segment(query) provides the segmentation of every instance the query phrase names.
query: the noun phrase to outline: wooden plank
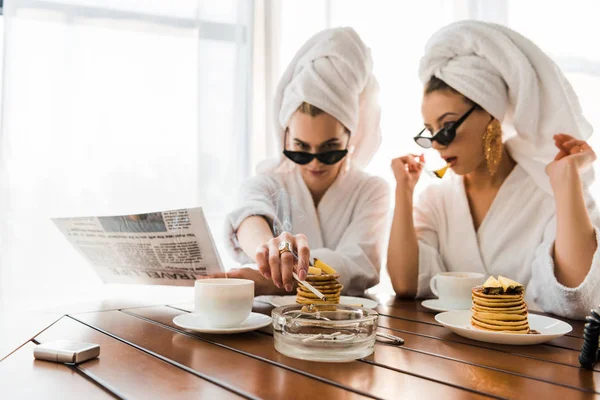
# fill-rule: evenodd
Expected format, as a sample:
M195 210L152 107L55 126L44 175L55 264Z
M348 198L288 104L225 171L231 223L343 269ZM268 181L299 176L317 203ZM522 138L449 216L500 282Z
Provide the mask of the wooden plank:
M600 372L584 370L575 367L524 357L518 355L486 348L474 348L469 344L457 342L445 341L411 333L398 334L405 339L404 349L409 349L446 358L513 374L538 380L549 383L557 384L593 393L600 393ZM388 329L384 329L389 333L397 333Z
M579 353L583 344L583 339L568 336L564 336L547 343L553 347L559 347L576 351ZM258 302L254 302L254 311L269 315L270 315L274 307ZM192 312L194 305L190 303L182 303L169 306L179 310ZM424 323L441 327L444 329L442 325L437 323L430 314L430 312L424 312L424 314L434 322L432 323L427 320L423 321ZM571 365L579 366L579 361L577 361L578 353L575 357L572 353L570 358L576 363ZM418 307L425 311L427 309L419 304ZM473 341L469 341L469 343L480 343ZM411 321L413 319L406 319L407 321ZM417 307L414 303L412 307ZM393 319L398 317L389 317ZM385 315L384 313L379 315ZM261 331L265 331L263 328ZM549 352L553 354L553 351Z
M434 319L436 312L423 307L420 300L409 300L391 297L393 298L385 300L381 300L381 305L377 307L377 311L382 315L400 318L437 325L441 325ZM570 324L574 328L567 336L579 338L583 338L583 334L585 322L567 319L549 314L537 313L534 314L544 315L564 321Z
M252 332L241 335L208 335L187 333L200 339L250 354L288 368L313 376L317 376L327 381L358 392L367 393L379 398L472 398L475 394L436 382L407 374L398 372L382 367L360 362L338 363L319 363L295 359L282 355L275 350L272 336ZM152 307L126 310L127 313L131 313L177 330L180 330L171 320L182 312L168 307Z
M584 390L594 391L588 388L580 388L575 379L568 380L574 387L560 386L552 382L541 379L532 379L526 376L519 376L514 372L508 373L489 366L483 367L475 363L473 358L469 364L464 360L458 360L447 355L441 356L434 351L427 353L420 351L410 351L409 348L382 345L378 344L374 355L364 360L376 365L394 369L400 372L406 372L438 382L446 382L456 386L492 396L513 398L549 395L580 396ZM161 309L146 308L137 310L127 310L165 325L177 328L172 322L173 317L179 315L177 311L166 313ZM249 344L245 344L247 352L254 354L262 351L272 343L272 337L271 342L267 341L260 347L251 347L252 342L260 339L253 339ZM429 345L428 350L435 350L430 344L437 345L441 342L415 336L416 340L421 340L421 345ZM462 349L447 352L455 357L461 350L468 351L470 346L463 345ZM206 339L223 344L221 337L210 337ZM539 362L546 365L546 372L550 371L554 364ZM579 371L570 367L563 367L569 369L575 377ZM519 356L512 359L503 361L518 361ZM457 371L465 372L457 375ZM231 343L240 347L240 344ZM524 372L525 368L518 371ZM476 361L482 361L481 357ZM435 364L435 368L430 367Z
M452 342L464 343L473 346L473 351L478 351L479 348L485 348L535 359L567 365L575 367L579 367L579 352L573 350L550 346L539 345L527 346L516 346L492 344L468 339L455 334L441 326L426 324L412 321L380 316L379 321L380 326L393 329L401 332L408 332ZM600 371L598 365L595 370ZM402 333L398 334L402 337Z
M443 326L433 319L435 314L427 311L420 311L413 309L413 306L399 308L383 306L378 306L376 309L380 314L389 317L424 323L432 325ZM545 345L569 348L573 350L579 350L583 343L583 339L574 334L570 334L557 339L555 339L545 344Z
M433 355L428 356L400 348L390 348L390 351L377 351L365 360L402 371L409 369L420 374L429 374L439 379L446 379L447 382L459 384L464 387L468 387L498 397L516 399L549 398L584 399L594 399L598 398L596 394L568 388L526 378L521 378L497 371L465 363L456 362Z
M85 323L161 358L224 387L231 388L252 398L279 399L282 395L301 398L364 398L365 396L325 382L280 367L256 358L174 331L118 311L109 311L105 312L81 314L73 317Z
M520 355L564 364L579 367L578 356L584 340L572 337L563 337L552 341L553 346L500 346L499 348L506 352L514 352L510 349L514 349ZM432 324L415 322L408 319L403 319L392 317L387 317L381 314L380 325L390 328L427 335L442 339L455 341L488 348L497 349L498 345L488 344L463 338L452 333L441 325L436 323ZM263 313L269 315L273 307L265 305L264 303L255 302L254 307L254 311ZM193 311L193 304L189 303L183 303L169 306L178 310L189 311ZM261 330L262 332L271 333L271 328ZM595 368L600 372L600 364ZM419 304L418 307L426 309Z
M0 398L7 399L43 399L78 400L83 398L87 400L104 399L112 399L116 398L108 392L66 365L45 361L35 360L33 356L34 343L28 342L2 361L0 365Z
M122 397L127 398L162 399L174 397L184 399L210 398L229 399L238 399L243 397L187 372L136 349L70 318L65 317L35 338L41 343L62 339L76 340L99 344L101 348L100 358L88 361L78 365L79 369L92 379L105 385Z

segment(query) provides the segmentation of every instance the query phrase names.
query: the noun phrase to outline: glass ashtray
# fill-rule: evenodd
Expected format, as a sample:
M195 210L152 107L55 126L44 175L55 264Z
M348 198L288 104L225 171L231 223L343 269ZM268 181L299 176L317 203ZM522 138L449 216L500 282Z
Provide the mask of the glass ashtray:
M378 313L373 310L355 306L343 305L330 306L325 310L315 310L309 311L306 306L297 304L278 307L272 311L275 349L279 352L287 356L299 359L324 362L344 362L351 361L371 355L374 350L378 320Z

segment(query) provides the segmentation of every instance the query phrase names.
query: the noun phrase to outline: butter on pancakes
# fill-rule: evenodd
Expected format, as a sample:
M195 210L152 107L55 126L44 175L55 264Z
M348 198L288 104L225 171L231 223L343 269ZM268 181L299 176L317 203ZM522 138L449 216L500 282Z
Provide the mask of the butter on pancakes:
M481 286L474 287L472 290L472 313L471 324L474 328L482 330L507 333L526 334L530 333L528 321L528 311L527 306L524 300L524 286L518 282L499 276L497 280L491 275L486 282Z

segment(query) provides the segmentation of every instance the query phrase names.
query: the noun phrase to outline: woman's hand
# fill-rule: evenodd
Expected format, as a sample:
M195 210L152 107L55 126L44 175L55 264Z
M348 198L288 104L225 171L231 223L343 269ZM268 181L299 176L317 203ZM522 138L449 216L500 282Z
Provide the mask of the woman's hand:
M581 173L591 166L596 159L596 155L594 151L587 142L573 138L572 136L565 134L559 134L554 136L555 145L559 151L554 160L546 168L546 172L550 178L553 185L560 184L563 178L569 178L569 173L576 172Z
M310 256L310 252L306 236L302 234L295 235L285 232L280 235L259 246L256 251L256 260L259 270L265 278L272 279L275 285L279 288L285 287L286 292L292 292L294 279L291 273L295 270L301 280L305 279L308 272ZM285 242L289 243L290 248L295 251L298 256L298 260L295 259L291 252L285 250Z
M397 185L397 188L402 188L407 190L412 193L419 179L423 169L423 164L424 160L423 155L419 156L410 154L392 160L391 167L393 171ZM416 161L418 158L421 162Z
M576 139L569 135L560 134L554 136L555 144L559 151L555 158L546 168L546 172L550 178L555 199L556 207L556 236L553 253L554 265L554 274L558 282L565 286L572 288L578 287L584 281L590 270L598 245L593 224L586 206L584 193L582 186L581 173L590 168L596 157L595 153L585 141Z

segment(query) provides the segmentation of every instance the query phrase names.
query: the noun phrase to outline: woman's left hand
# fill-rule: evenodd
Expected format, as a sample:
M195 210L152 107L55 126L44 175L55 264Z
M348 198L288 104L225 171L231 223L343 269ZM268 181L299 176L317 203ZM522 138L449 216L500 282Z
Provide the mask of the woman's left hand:
M596 159L596 154L586 141L576 139L569 135L565 134L558 134L554 136L555 145L559 151L554 160L546 168L546 172L553 181L559 181L561 177L565 176L565 172L574 171L582 172L591 166Z

